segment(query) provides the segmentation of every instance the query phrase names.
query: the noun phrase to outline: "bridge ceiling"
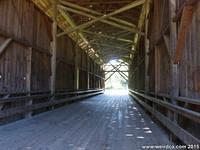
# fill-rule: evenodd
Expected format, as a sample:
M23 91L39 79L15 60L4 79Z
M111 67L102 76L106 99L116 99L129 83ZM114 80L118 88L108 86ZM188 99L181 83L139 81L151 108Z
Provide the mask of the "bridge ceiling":
M147 0L83 0L58 0L58 16L57 18L59 27L63 30L57 36L60 37L67 34L75 41L79 44L79 46L87 52L91 58L93 58L97 63L102 64L107 62L112 59L123 59L124 61L128 61L133 53L141 35L145 35L142 31L144 19L145 8ZM32 0L41 10L51 18L53 15L52 0Z

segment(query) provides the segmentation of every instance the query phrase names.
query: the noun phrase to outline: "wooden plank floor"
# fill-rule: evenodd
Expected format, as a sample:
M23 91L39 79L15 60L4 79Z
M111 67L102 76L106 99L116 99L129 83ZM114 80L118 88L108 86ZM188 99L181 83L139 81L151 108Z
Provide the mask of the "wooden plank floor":
M103 94L89 99L60 108L50 112L44 113L30 119L27 119L6 125L0 127L0 149L5 150L25 150L29 149L38 150L141 150L143 145L150 145L171 144L165 134L135 102L127 95L118 95L116 96Z

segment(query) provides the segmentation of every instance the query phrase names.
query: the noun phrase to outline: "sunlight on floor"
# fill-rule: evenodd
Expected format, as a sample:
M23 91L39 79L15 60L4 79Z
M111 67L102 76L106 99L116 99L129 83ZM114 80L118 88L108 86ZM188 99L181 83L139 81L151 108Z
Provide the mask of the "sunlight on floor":
M108 95L128 95L128 90L124 89L108 89L110 90L105 90L105 94Z

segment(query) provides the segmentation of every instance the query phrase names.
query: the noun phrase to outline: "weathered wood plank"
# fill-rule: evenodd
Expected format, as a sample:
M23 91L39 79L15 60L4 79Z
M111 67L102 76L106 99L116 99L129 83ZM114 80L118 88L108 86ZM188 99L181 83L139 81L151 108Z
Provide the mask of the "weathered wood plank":
M187 118L192 120L198 123L200 122L200 113L199 113L195 111L190 110L180 106L172 104L168 102L162 101L156 98L149 96L140 93L129 89L129 91L130 91L135 94L140 96L152 102L162 106L173 111L174 112L175 112L181 115L182 116L188 117Z
M186 6L183 8L183 12L181 20L180 29L179 33L178 38L176 49L174 57L174 64L175 64L179 63L183 53L184 45L185 47L185 42L188 30L189 30L189 26L191 25L193 17L193 15L195 7L190 5L191 6Z
M78 103L74 103L62 108L36 116L30 119L19 121L8 126L4 126L0 127L0 144L2 149L7 149L11 150L20 149L27 149L27 147L31 147L33 149L67 149L71 150L74 149L101 150L105 149L120 150L136 150L143 149L142 146L151 145L172 144L168 139L166 134L156 124L142 109L135 101L132 101L130 97L126 95L115 96L103 95L99 95ZM19 136L14 135L21 135Z
M4 54L4 52L9 45L10 43L11 45L12 39L10 38L6 40L5 40L3 44L1 45L0 46L0 56L1 56L3 52Z
M176 124L168 118L166 117L162 114L144 102L136 96L133 94L130 95L138 102L147 110L152 114L166 127L173 133L182 141L186 144L199 144L200 142L200 140L195 137L185 130Z

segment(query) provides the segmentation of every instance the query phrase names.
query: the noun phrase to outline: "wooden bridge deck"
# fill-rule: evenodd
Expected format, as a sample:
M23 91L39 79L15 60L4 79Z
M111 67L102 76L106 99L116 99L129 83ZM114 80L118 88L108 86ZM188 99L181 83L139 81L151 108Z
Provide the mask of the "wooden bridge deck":
M103 94L80 102L71 104L61 108L45 113L39 115L30 119L27 119L6 125L0 127L0 149L7 150L25 150L29 149L38 150L140 150L145 145L157 145L170 144L168 138L165 134L150 118L140 107L136 102L132 101L128 95L120 95L116 96Z

